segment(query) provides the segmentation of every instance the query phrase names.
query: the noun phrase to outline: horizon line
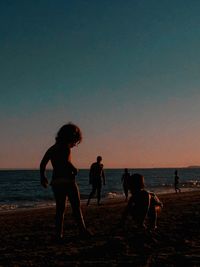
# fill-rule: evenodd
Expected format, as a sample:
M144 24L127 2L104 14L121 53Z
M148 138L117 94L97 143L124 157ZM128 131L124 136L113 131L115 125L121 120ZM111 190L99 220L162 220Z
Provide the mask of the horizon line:
M126 169L124 168L131 169L175 169L192 168L200 168L200 165L191 165L187 166L181 166L171 167L173 166L165 167L110 167L104 168L105 170L108 169L108 170L111 169ZM22 167L18 167L16 168L13 167L9 168L0 168L0 171L9 170L7 171L12 170L41 170L38 168L30 168ZM78 170L87 170L91 168L87 168L83 167L84 168L78 168ZM45 170L50 171L54 169L52 168L49 168Z

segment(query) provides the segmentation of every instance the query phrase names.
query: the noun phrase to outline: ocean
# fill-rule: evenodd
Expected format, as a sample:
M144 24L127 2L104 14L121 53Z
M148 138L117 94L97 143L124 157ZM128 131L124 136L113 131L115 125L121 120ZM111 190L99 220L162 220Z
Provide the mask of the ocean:
M25 208L34 208L51 206L55 205L52 191L50 186L45 190L40 184L40 179L39 170L0 170L0 212L4 211L8 211ZM154 168L152 169L129 169L130 174L139 173L144 175L146 188L148 190L157 193L165 193L174 192L174 168ZM106 185L102 187L102 198L112 198L123 197L123 190L121 182L121 177L123 173L124 169L105 169L106 179ZM200 168L178 168L178 175L180 178L180 187L182 191L195 190L200 190ZM85 169L80 169L76 179L81 195L81 201L84 201L88 196L91 190L91 187L88 182L88 178L89 170ZM49 178L49 182L51 179L51 170L47 170L47 175Z

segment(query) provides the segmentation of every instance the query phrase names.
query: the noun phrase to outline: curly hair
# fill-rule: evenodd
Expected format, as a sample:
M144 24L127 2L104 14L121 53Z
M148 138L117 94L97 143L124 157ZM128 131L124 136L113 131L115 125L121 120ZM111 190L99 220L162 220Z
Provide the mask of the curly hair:
M80 128L76 125L72 123L69 123L62 126L57 133L55 140L56 140L56 143L64 144L68 144L73 143L74 145L79 144L82 140L82 134Z

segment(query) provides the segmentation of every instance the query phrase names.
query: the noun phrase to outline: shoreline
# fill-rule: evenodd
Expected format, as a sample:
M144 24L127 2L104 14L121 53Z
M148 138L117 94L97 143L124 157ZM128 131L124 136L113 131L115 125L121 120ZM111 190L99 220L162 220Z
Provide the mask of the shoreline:
M55 202L56 201L53 200L49 201L41 202L41 204L37 205L24 206L20 206L15 208L7 209L0 209L0 214L7 213L11 213L29 210L50 209L55 208ZM108 195L106 197L102 197L102 202L105 203L109 202L110 201L123 201L124 197L123 193L119 194L120 193L110 192L111 193L110 196L108 192ZM165 190L157 192L155 191L157 190L149 190L149 192L153 192L157 194L159 197L163 195L176 194L173 188L168 189L170 190ZM181 193L194 192L200 192L200 188L195 187L193 188L181 188ZM87 202L87 198L81 198L81 205L83 205ZM95 205L96 201L96 199L95 197L91 199L91 205ZM4 204L7 205L17 205L15 204Z
M63 244L57 244L53 238L54 234L54 221L55 209L51 207L44 208L23 210L16 212L0 213L1 245L0 251L1 255L0 266L2 267L17 266L21 267L34 266L95 266L153 266L200 266L200 232L199 228L200 214L200 191L177 193L159 195L160 200L163 202L164 206L158 217L158 227L157 231L153 233L139 232L135 227L133 221L129 218L126 223L125 227L120 227L119 222L122 212L126 204L125 200L117 199L110 199L104 202L102 206L97 206L96 203L87 206L82 204L82 209L86 224L88 228L95 235L89 239L81 239L73 219L70 206L68 204L65 216L64 240Z

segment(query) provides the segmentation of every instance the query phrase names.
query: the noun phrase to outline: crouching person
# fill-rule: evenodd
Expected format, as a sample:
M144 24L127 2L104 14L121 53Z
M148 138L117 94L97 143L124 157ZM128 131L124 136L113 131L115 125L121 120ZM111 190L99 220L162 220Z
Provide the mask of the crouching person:
M149 192L145 189L144 178L141 174L133 174L130 179L129 186L129 190L131 194L131 196L129 199L128 203L123 212L122 215L121 221L121 225L124 225L127 217L129 214L133 218L138 228L142 228L144 229L149 228L149 230L155 230L157 227L157 217L158 207L162 207L162 204L158 198L154 193L150 192Z

